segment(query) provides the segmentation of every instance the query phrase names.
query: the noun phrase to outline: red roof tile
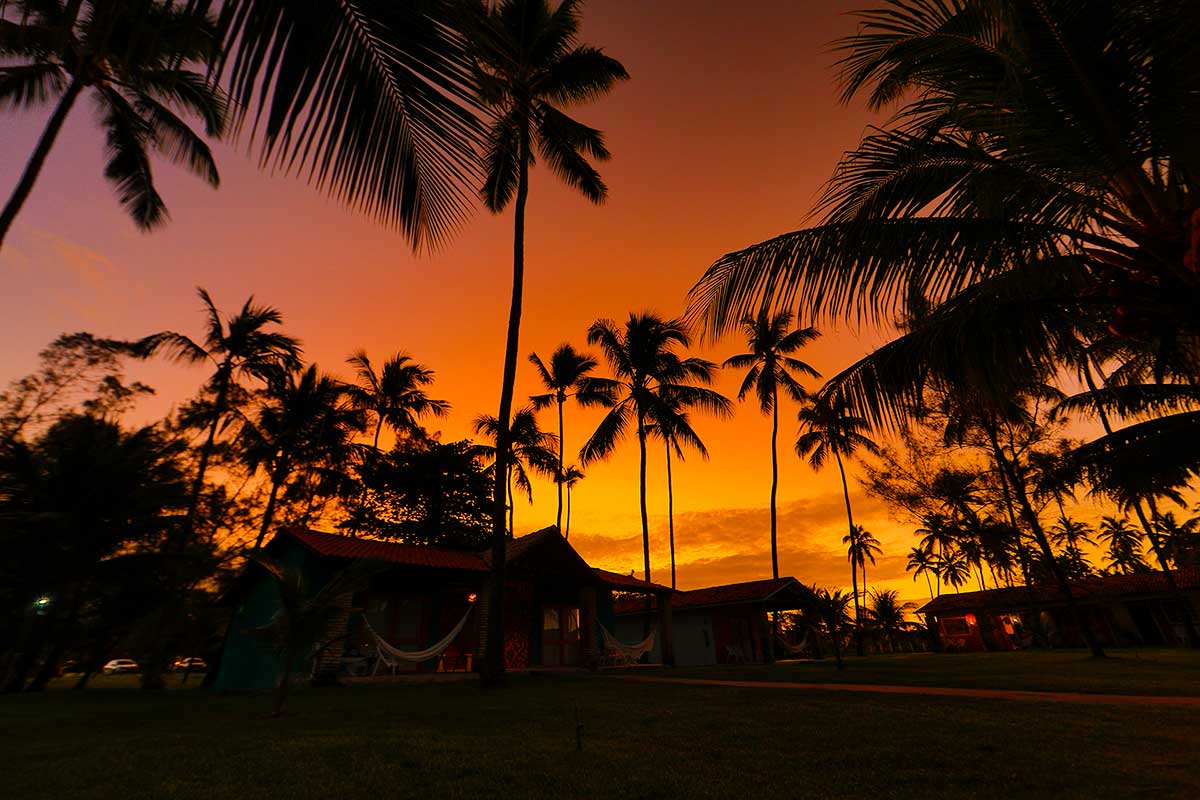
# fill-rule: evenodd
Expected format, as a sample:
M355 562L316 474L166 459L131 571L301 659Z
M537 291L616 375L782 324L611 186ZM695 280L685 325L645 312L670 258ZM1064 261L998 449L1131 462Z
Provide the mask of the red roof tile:
M941 595L919 609L918 613L943 614L954 611L966 613L976 610L998 610L1029 607L1037 605L1052 605L1063 602L1061 591L1055 585L1040 585L1029 587L1012 587ZM1165 574L1161 570L1130 574L1088 578L1071 583L1072 597L1080 600L1117 598L1127 596L1166 594L1169 588ZM1171 571L1175 581L1180 590L1192 591L1200 589L1200 568L1190 567Z
M592 569L603 583L611 588L628 591L657 592L670 592L675 591L668 587L634 577L597 568Z
M374 539L358 538L321 532L290 529L280 534L290 536L311 550L323 556L338 558L376 560L416 566L486 572L488 568L483 559L477 554L440 548L405 544Z

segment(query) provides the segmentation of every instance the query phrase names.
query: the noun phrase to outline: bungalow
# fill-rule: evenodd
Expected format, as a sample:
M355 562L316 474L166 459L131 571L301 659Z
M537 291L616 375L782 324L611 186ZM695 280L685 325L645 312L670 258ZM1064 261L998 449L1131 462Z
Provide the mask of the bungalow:
M767 612L797 610L803 608L811 596L811 590L791 576L782 578L737 583L675 593L671 596L674 660L678 666L696 666L726 663L767 662L775 660ZM652 599L649 608L645 599L625 597L618 602L616 610L616 635L626 641L638 638L647 625L647 614L657 613ZM651 661L659 661L658 643L651 652Z
M358 538L304 530L285 530L276 535L265 549L272 559L302 574L310 592L315 592L351 563L370 561L380 566L363 589L345 596L322 640L335 644L322 648L302 674L368 674L381 671L449 672L473 670L482 653L481 627L486 621L486 584L490 568L490 552L476 553ZM588 566L554 526L510 541L507 547L504 616L506 665L516 670L538 667L581 667L597 665L603 645L601 625L611 631L615 625L613 592L648 596L664 611L655 619L660 641L666 644L660 658L670 664L670 588ZM281 607L274 579L252 564L229 595L235 609L215 685L220 689L273 687L280 673L280 656L254 631L268 624Z
M1067 610L1065 600L1057 586L1007 587L1003 588L941 595L918 609L945 648L964 651L1010 650L1031 645L1039 637L1052 646L1083 647L1082 635L1073 616ZM1089 578L1071 583L1072 598L1104 646L1181 645L1186 643L1184 607L1171 589L1166 574L1159 571ZM1184 594L1193 619L1200 604L1200 569L1192 567L1173 571L1171 575L1178 590Z

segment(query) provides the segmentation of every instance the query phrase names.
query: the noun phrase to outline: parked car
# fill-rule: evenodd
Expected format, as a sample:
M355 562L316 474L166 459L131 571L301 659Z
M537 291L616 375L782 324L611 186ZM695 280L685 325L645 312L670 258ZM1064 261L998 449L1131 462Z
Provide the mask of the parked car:
M188 658L179 658L174 662L173 669L178 672L188 671L195 672L203 672L207 671L207 664L203 658L197 657L192 657Z
M102 669L103 673L107 675L129 673L137 672L139 669L137 662L131 659L115 659L106 663Z

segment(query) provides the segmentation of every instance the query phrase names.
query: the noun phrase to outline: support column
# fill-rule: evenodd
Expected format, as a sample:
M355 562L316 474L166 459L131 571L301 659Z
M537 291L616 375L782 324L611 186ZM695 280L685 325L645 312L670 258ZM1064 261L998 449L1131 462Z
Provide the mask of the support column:
M491 578L485 579L477 593L476 604L477 608L475 622L476 637L475 656L472 664L477 672L481 669L486 657L486 645L491 594Z
M664 592L657 595L659 611L659 641L661 661L663 666L675 666L672 632L672 603L671 594Z
M592 586L585 586L580 589L580 639L582 664L592 671L598 670L600 657L597 645L598 624L597 615L597 597L596 588Z
M336 684L341 673L341 661L344 651L351 613L353 593L348 592L337 599L337 608L320 634L319 639L314 645L323 647L314 657L312 667L312 685L317 686L327 686Z
M771 635L772 629L772 625L768 618L765 605L756 617L757 625L762 651L762 660L764 664L771 664L775 662L774 651L774 642Z

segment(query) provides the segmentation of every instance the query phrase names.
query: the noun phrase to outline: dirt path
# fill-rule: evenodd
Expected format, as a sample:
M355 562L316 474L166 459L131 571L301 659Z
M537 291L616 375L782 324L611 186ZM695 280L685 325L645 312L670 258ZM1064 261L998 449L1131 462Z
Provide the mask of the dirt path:
M655 683L756 688L838 691L886 694L911 694L934 696L1103 704L1200 708L1200 697L1136 695L1096 694L1065 692L937 687L899 685L836 683L819 683L680 678L645 676L611 676L619 680Z

